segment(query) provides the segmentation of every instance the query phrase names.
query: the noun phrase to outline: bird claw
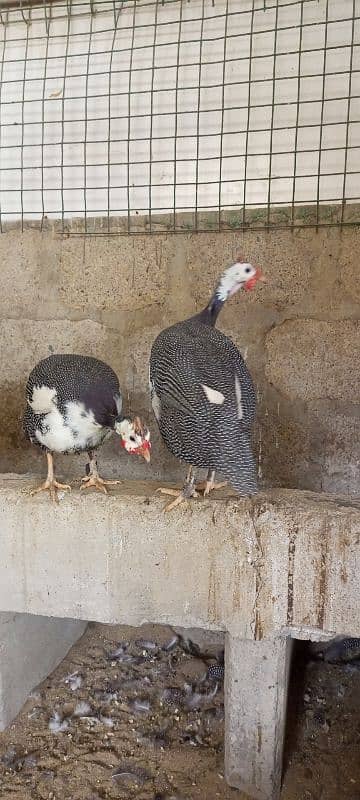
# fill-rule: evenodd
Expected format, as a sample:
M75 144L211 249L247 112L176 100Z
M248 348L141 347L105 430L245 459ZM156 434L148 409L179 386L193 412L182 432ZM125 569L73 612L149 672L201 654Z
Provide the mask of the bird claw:
M203 496L205 497L209 495L211 491L220 489L228 485L228 481L217 483L210 481L203 481L196 485L196 489L199 491L203 491Z
M198 497L198 494L192 484L185 484L185 486L180 490L161 487L156 490L158 492L175 497L175 499L164 508L164 513L168 512L172 510L177 506L193 497Z
M174 509L174 508L182 503L187 501L187 499L183 494L182 492L179 492L176 498L163 509L164 513L166 513Z
M179 493L179 490L168 488L160 487L156 489L156 493L157 492L164 494L175 496L177 497Z
M59 500L57 492L58 489L67 490L71 491L71 486L67 484L63 484L54 479L52 480L47 480L42 484L38 487L30 491L30 496L32 496L43 491L49 491L50 497L52 502L59 503Z
M108 493L106 487L108 485L114 485L122 483L120 480L103 480L100 476L96 475L89 475L82 478L82 484L79 490L89 489L87 488L93 487L100 491L107 496Z

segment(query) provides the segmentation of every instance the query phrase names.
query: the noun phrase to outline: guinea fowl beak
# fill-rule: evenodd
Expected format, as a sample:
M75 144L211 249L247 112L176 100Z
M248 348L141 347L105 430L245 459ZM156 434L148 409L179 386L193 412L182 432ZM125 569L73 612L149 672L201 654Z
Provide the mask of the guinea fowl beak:
M151 459L150 453L150 449L148 445L143 445L137 450L138 454L144 458L147 463L149 463Z
M248 291L254 288L254 287L258 281L265 283L266 283L266 279L258 266L256 270L255 274L246 282L244 287L246 291Z

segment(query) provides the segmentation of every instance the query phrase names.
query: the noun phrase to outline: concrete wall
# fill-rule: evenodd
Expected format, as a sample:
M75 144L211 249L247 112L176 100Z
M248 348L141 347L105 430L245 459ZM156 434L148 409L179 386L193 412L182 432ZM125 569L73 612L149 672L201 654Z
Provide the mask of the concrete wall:
M219 324L233 338L245 356L258 387L259 409L256 442L259 455L259 472L265 484L354 493L358 491L360 473L359 414L360 297L358 256L360 247L359 229L330 229L264 232L254 231L243 234L233 232L175 236L166 235L60 239L53 231L10 230L0 236L1 291L0 298L0 471L45 471L44 457L23 440L20 419L24 405L24 387L27 375L37 360L55 351L88 353L108 361L119 374L127 410L140 411L151 420L154 440L152 465L147 466L134 457L126 457L115 438L104 448L99 462L105 472L129 476L174 478L183 475L183 469L168 453L158 436L149 406L147 377L149 349L155 336L163 327L189 315L204 306L220 271L240 251L263 268L269 283L232 299L222 313ZM58 460L58 470L69 476L82 474L84 458Z
M75 642L84 632L86 624L78 620L48 618L43 616L35 616L24 614L0 613L0 731L4 730L21 708L31 690L45 678L61 661Z

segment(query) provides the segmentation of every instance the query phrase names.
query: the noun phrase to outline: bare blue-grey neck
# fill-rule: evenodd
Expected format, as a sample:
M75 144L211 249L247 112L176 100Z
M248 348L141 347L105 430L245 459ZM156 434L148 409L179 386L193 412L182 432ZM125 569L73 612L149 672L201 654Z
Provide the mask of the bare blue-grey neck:
M212 296L207 306L200 313L198 317L203 323L214 327L216 324L218 316L226 300L220 298L216 290Z

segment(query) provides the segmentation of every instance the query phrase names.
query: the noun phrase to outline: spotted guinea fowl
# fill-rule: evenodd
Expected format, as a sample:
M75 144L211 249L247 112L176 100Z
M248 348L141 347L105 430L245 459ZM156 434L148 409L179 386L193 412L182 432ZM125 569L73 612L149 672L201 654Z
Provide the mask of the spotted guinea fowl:
M225 301L241 288L251 289L262 276L260 270L240 259L224 272L209 303L202 312L161 332L152 346L150 361L149 380L152 406L162 437L172 454L191 465L183 489L179 491L165 488L158 491L177 497L165 509L170 510L185 499L196 495L194 466L208 469L204 495L223 484L214 484L215 472L220 471L242 496L257 492L256 468L251 446L251 430L256 408L256 397L250 374L240 353L232 341L215 327L218 315Z
M46 452L48 467L47 480L31 494L48 490L52 499L57 500L57 489L70 489L70 486L59 483L54 477L53 453L79 453L87 450L89 461L81 488L95 487L106 494L106 485L119 483L119 481L106 481L99 476L95 451L114 431L120 436L121 444L127 452L143 456L146 461L150 461L150 434L138 416L131 420L122 416L122 399L118 379L111 367L96 358L71 354L54 354L40 361L31 372L26 387L27 406L24 417L24 428L27 438Z

